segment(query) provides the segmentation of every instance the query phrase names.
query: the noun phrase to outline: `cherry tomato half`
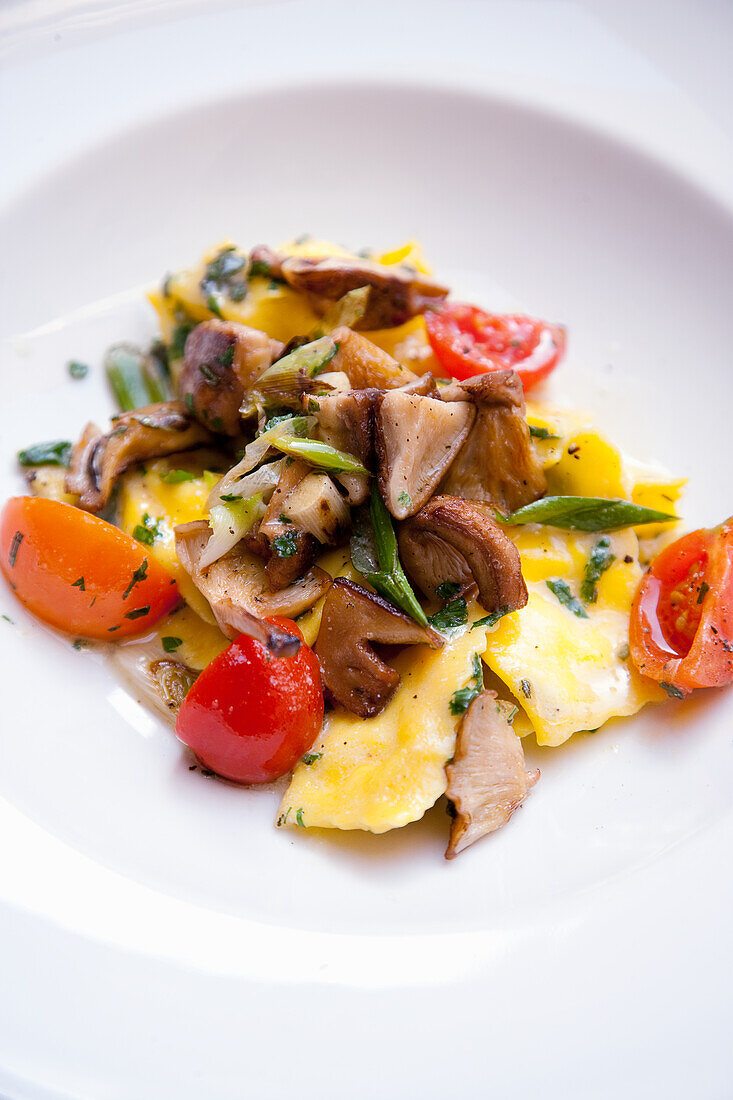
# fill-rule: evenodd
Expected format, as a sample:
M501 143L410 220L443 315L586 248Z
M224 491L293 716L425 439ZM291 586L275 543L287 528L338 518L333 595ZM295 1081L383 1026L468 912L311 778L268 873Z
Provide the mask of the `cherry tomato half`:
M558 363L565 351L566 337L565 328L521 315L495 315L468 304L454 303L425 313L425 322L431 346L444 369L455 378L462 379L498 369L511 368L517 370L526 392L548 375Z
M179 600L179 593L174 581L137 541L108 522L68 504L39 497L10 498L0 514L0 568L21 602L36 616L52 626L71 634L110 641L149 631L153 623L171 610Z
M180 740L190 747L205 766L223 777L242 783L261 783L270 781L290 771L320 732L324 711L324 704L319 665L315 653L302 641L302 636L294 621L277 617L268 620L301 639L299 651L292 657L273 657L264 645L246 635L241 635L202 672L191 688L178 713L176 732Z
M733 682L733 521L729 520L718 528L698 530L684 536L667 547L654 559L649 570L642 579L632 607L630 626L630 654L639 671L676 692L685 693L700 687L722 686Z

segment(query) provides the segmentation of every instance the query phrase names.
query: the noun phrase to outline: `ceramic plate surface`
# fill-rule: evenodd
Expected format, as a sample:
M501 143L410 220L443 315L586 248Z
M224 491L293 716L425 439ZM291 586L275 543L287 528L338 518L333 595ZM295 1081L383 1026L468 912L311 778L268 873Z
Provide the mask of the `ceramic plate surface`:
M720 1048L731 997L720 957L731 959L725 886L717 872L731 837L733 695L723 692L660 706L555 750L529 751L543 779L509 827L447 865L442 857L447 825L443 806L389 836L302 834L274 830L275 792L244 792L201 776L171 730L133 699L101 656L79 651L26 616L4 586L0 602L0 658L4 681L0 819L4 848L0 889L0 952L7 977L0 1013L0 1084L11 1097L223 1097L439 1096L459 1084L466 1096L686 1096L719 1097L731 1056ZM141 289L225 236L249 245L309 232L353 246L386 247L414 235L455 295L500 309L517 307L567 324L571 351L546 394L554 401L594 411L598 424L629 453L690 479L683 510L688 526L718 522L731 508L730 292L733 281L733 222L728 208L705 185L604 128L483 87L403 76L300 75L290 69L259 88L246 79L192 102L190 96L77 141L72 121L65 156L53 157L0 207L0 242L14 297L3 293L3 415L0 496L23 491L11 456L30 441L76 435L88 418L102 421L112 410L99 366L105 346L118 339L148 340L156 329ZM93 57L151 48L150 32L132 31L89 47ZM192 58L207 24L176 23L177 43ZM672 1047L693 1021L695 1070ZM63 367L73 357L96 365L87 381L71 382ZM241 37L257 16L240 11L221 15ZM292 31L307 8L285 5Z

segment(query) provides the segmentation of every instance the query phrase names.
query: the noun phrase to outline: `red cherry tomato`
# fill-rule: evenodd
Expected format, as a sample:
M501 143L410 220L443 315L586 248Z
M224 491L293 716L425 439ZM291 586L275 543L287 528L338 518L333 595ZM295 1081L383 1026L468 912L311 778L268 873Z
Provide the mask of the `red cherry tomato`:
M462 379L503 368L511 368L517 370L526 392L548 375L558 363L565 350L566 336L564 328L520 315L493 315L472 305L455 303L424 314L430 344L442 366L455 378Z
M108 522L68 504L40 497L19 497L8 500L0 516L0 568L21 602L36 616L60 630L85 637L113 641L123 637L148 632L153 624L175 606L179 599L178 589L173 580L137 541Z
M667 547L655 558L641 582L632 607L630 626L630 654L639 671L677 693L685 693L700 687L722 686L733 682L733 521L729 520L718 528L710 530L701 529L684 536Z
M301 639L299 651L292 657L273 657L263 644L243 634L204 669L193 685L179 710L176 728L177 737L190 747L205 766L223 777L242 783L262 783L270 781L290 771L320 732L324 710L319 664L313 651L302 641L302 635L294 622L283 617L268 620Z

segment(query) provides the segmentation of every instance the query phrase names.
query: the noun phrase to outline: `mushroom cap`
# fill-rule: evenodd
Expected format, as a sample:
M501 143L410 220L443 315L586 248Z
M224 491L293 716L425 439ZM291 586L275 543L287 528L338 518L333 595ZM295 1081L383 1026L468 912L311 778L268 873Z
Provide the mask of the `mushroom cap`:
M363 718L372 717L384 709L399 682L399 675L377 655L370 642L398 644L427 644L435 648L443 644L443 638L431 629L422 627L412 619L366 588L342 578L337 578L332 584L325 601L315 650L320 660L324 685L333 700L348 710Z
M447 859L452 859L481 837L499 828L507 822L539 777L539 771L526 772L522 743L503 714L492 691L483 691L472 701L461 722L453 762L445 766L448 783L446 794L455 807L456 815L451 826L450 842L445 854Z
M387 508L396 519L404 519L418 512L435 490L466 440L475 416L473 404L463 402L448 402L392 389L381 398L375 415L375 438L380 489Z
M330 364L330 369L347 375L353 388L359 390L373 388L386 390L399 387L417 380L419 376L405 367L385 351L362 335L345 326L340 326L332 331L331 337L340 346Z
M368 470L372 468L374 456L374 405L379 395L376 389L351 389L345 392L321 397L317 400L318 408L315 414L317 422L317 438L341 451L355 455ZM349 503L356 506L363 503L369 497L369 478L362 475L340 474L337 479L347 491Z
M399 526L398 545L403 566L409 578L426 596L435 597L438 586L446 581L460 584L465 589L476 583L479 601L489 614L499 609L516 610L526 605L528 596L518 552L514 544L480 504L450 496L436 496L417 514Z

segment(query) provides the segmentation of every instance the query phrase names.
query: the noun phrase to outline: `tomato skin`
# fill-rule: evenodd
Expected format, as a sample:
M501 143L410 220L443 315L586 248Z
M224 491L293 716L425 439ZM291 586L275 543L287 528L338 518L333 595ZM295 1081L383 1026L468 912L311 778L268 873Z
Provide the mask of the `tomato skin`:
M718 528L693 531L665 548L654 560L641 582L632 606L630 626L630 654L639 671L653 679L685 693L701 687L717 687L733 683L733 521L729 520Z
M324 711L319 662L293 621L273 616L268 620L300 638L301 646L293 657L273 657L262 643L242 634L201 673L191 688L178 713L176 733L206 767L223 777L241 783L266 783L290 771L320 732Z
M16 497L7 501L0 515L0 568L21 602L35 615L51 626L73 635L108 641L148 632L155 621L170 611L179 600L178 588L163 568L146 553L146 548L108 522L65 503L38 497ZM144 575L131 586L136 570ZM134 614L147 607L145 614Z
M556 366L564 354L567 334L562 326L550 324L519 314L496 315L467 304L453 303L425 313L425 323L432 348L444 368L455 378L462 379L500 369L511 368L517 370L526 392L547 376Z

